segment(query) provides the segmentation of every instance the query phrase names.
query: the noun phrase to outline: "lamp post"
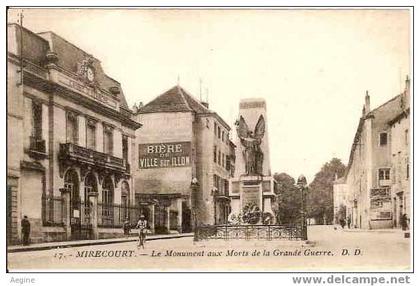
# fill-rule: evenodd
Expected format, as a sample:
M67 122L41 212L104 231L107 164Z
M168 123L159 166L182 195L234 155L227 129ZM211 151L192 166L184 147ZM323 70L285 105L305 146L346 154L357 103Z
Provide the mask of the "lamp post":
M197 199L199 184L199 183L196 177L192 178L190 186L191 190L192 206L192 210L194 229L194 241L198 241L197 230L197 209L198 211L197 204L198 204Z
M307 182L306 178L304 175L300 175L297 181L297 185L301 192L301 200L302 206L301 215L302 219L301 223L302 229L302 237L303 241L308 239L307 235L307 231L306 212L306 198Z

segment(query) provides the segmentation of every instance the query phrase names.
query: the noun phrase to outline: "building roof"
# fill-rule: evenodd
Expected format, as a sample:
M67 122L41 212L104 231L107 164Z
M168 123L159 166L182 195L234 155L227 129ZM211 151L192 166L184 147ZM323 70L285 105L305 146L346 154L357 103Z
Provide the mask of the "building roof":
M138 110L137 114L155 113L172 112L192 112L198 115L207 115L216 117L229 131L231 127L216 113L209 109L196 99L189 93L185 89L178 85L176 85L162 94L158 96L154 99L142 107Z
M80 63L87 58L92 59L92 64L95 71L95 79L98 83L99 87L108 91L112 87L118 87L120 92L117 96L121 107L128 110L128 106L120 83L107 75L102 69L101 62L90 54L84 51L75 45L69 42L60 36L50 31L38 33L35 33L25 28L20 29L20 25L13 23L7 25L10 27L15 27L16 35L16 41L19 47L20 45L20 39L22 39L23 45L22 54L25 59L41 67L45 67L47 52L51 51L56 53L58 58L57 66L70 73L77 74ZM20 36L20 31L23 31L23 37Z
M354 137L348 162L345 173L344 178L347 178L348 173L352 165L355 151L358 145L360 145L360 137L362 132L364 128L364 124L367 119L373 119L374 124L380 126L388 126L390 121L391 121L398 115L403 111L404 106L403 104L405 96L408 91L406 89L404 92L392 98L383 104L365 114L359 119L359 123Z

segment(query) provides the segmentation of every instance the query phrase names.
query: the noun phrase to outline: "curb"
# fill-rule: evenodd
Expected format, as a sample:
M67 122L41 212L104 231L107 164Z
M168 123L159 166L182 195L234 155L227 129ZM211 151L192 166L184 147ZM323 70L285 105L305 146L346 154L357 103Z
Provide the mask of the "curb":
M38 251L52 249L57 249L75 247L95 245L113 244L120 243L137 241L139 239L136 237L134 238L125 239L105 240L85 241L81 242L77 242L61 245L41 245L35 246L37 245L21 248L15 248L7 249L7 253L12 253L32 251ZM191 237L195 236L191 233L186 234L173 235L161 236L154 236L156 237L151 236L146 238L146 241L171 239L187 237Z

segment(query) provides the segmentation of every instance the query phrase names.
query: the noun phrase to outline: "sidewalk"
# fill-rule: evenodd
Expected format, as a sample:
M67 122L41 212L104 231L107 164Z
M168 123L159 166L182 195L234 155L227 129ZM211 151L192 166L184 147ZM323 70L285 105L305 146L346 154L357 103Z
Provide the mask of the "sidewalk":
M399 228L385 229L365 229L353 228L351 229L346 228L342 229L338 229L347 232L368 232L373 233L371 232L384 233L401 233L402 235L406 232L410 232L409 230L405 231L401 231L403 230Z
M109 244L129 242L138 240L137 236L131 236L128 238L112 238L108 239L88 240L67 241L53 242L33 244L26 246L20 245L10 246L6 249L8 253L18 252L33 251L45 250L57 248L63 248L84 246L97 245ZM185 237L193 237L193 233L184 233L180 234L154 235L147 236L146 241L156 240L171 239Z

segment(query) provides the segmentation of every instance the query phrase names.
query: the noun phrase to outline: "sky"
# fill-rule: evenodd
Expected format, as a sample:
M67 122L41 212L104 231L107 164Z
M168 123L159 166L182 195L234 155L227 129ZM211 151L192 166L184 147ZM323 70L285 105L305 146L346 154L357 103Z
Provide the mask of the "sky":
M203 101L208 97L210 108L215 111L232 127L238 116L239 101L243 98L265 98L267 105L267 126L270 143L271 172L285 172L294 177L304 174L310 182L325 162L335 157L347 164L353 139L362 110L367 89L371 97L371 107L375 108L400 93L404 87L404 79L411 71L410 12L405 10L244 10L96 9L24 9L24 26L35 32L52 31L99 59L105 72L121 84L130 107L139 102L147 103L178 83L197 98L200 98L200 78ZM9 11L9 22L17 22L17 9Z

